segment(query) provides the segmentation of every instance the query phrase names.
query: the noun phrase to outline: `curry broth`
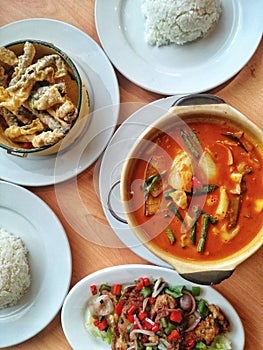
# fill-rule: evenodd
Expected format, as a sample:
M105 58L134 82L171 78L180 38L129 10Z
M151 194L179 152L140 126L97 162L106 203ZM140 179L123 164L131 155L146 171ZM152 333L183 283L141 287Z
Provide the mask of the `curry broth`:
M246 245L255 237L262 226L262 217L255 209L255 200L263 201L263 180L262 176L263 164L262 158L257 149L257 145L253 141L254 145L243 135L241 139L248 152L247 152L234 142L225 138L222 134L230 133L234 134L240 131L224 123L219 124L194 122L188 125L195 131L203 150L209 149L213 155L217 168L217 173L212 182L219 186L215 191L202 196L188 196L188 209L179 211L185 219L186 212L193 218L193 207L198 206L207 214L214 216L220 197L220 186L226 186L229 196L233 196L229 191L235 190L235 184L229 175L236 171L236 165L243 163L247 163L247 172L244 176L246 183L246 191L243 198L238 220L239 231L232 239L228 237L223 227L228 223L228 216L209 226L205 247L203 253L197 252L197 244L200 238L202 227L202 219L198 219L196 227L196 245L190 241L190 228L186 229L179 219L166 207L168 202L164 194L169 188L167 184L167 169L169 169L176 154L182 148L189 153L191 153L183 143L179 128L172 130L168 133L160 132L153 140L151 148L143 151L140 158L135 163L131 172L132 176L129 181L131 193L131 207L135 220L135 224L141 227L145 235L145 240L152 240L152 243L168 253L184 259L195 260L215 260L224 258L231 255ZM146 169L153 154L163 156L165 160L162 169L158 169L159 173L163 171L162 182L164 189L161 195L161 203L156 215L145 216L145 208L144 185ZM193 159L194 175L203 182L207 181ZM171 245L165 232L168 227L174 234L175 242ZM227 165L229 153L228 148L232 151L233 165ZM222 146L220 142L226 143L228 147Z

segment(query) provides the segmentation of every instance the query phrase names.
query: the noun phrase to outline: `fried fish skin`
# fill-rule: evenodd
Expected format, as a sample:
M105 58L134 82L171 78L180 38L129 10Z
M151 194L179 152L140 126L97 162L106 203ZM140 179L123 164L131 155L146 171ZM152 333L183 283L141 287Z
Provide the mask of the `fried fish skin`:
M11 66L16 66L18 63L18 59L14 52L4 47L0 47L0 61Z
M62 139L69 130L78 113L78 109L75 104L71 101L67 93L67 88L71 87L67 82L72 79L69 67L64 59L60 54L51 52L41 57L34 44L28 41L24 43L22 55L18 56L10 49L6 48L0 48L0 59L3 63L3 67L0 65L0 118L2 118L2 126L5 136L13 142L18 143L30 142L34 148L53 145ZM5 66L11 66L6 73ZM73 91L73 100L76 93Z

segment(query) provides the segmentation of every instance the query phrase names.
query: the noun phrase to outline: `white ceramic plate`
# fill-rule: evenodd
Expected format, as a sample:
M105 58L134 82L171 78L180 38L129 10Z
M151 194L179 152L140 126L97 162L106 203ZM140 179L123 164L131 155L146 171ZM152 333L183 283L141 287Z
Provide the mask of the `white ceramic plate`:
M167 95L201 92L209 90L223 83L235 75L248 61L254 53L262 37L262 7L261 0L222 0L223 11L220 21L215 29L205 38L182 46L178 45L173 45L161 47L154 47L147 44L144 38L144 18L141 12L141 0L114 0L110 1L96 0L95 11L95 18L97 30L103 48L114 65L123 75L136 84L148 90Z
M109 350L110 346L102 341L101 339L95 338L89 333L85 327L85 323L87 315L87 307L88 301L91 296L90 287L91 284L99 285L103 283L127 283L132 282L140 277L151 277L155 279L159 277L163 277L165 281L172 285L184 285L189 287L193 285L183 279L173 270L165 268L145 265L124 265L104 269L89 275L80 281L71 289L64 302L61 315L63 331L69 343L73 349L84 350L88 349L93 350L102 349ZM242 350L244 346L244 330L240 318L229 302L220 294L215 290L210 287L205 287L201 287L202 292L201 296L210 303L214 303L218 305L229 319L231 326L231 331L227 334L232 341L233 349L238 350Z
M7 181L26 186L43 186L62 182L71 178L77 175L89 167L99 156L102 153L114 131L117 123L119 110L119 91L117 79L112 66L105 54L98 44L86 34L75 27L60 21L45 19L29 19L11 23L5 26L0 29L0 46L21 39L38 39L52 42L56 46L60 48L64 51L71 57L78 67L83 79L87 86L91 85L91 89L87 88L91 98L91 106L93 110L90 123L83 134L72 145L62 152L57 155L45 156L40 157L36 156L30 156L23 158L7 154L5 150L0 149L0 178Z
M66 234L60 222L56 216L46 204L38 197L22 187L12 184L0 181L0 226L10 232L18 236L22 239L29 251L29 261L31 270L32 280L31 285L29 290L16 306L11 307L0 310L0 348L16 345L34 336L50 323L61 307L70 285L72 265L71 262L71 253Z
M117 220L112 215L108 206L108 195L113 184L120 180L122 168L124 162L131 148L138 137L147 127L165 113L166 113L171 105L180 96L173 96L158 100L139 109L124 122L115 133L112 138L103 155L99 176L99 189L102 206L106 217L110 225L120 240L135 253L144 259L154 264L166 267L172 267L165 262L157 257L144 246L134 234L127 224ZM124 218L120 196L119 186L116 186L111 195L111 203L115 212L122 218Z

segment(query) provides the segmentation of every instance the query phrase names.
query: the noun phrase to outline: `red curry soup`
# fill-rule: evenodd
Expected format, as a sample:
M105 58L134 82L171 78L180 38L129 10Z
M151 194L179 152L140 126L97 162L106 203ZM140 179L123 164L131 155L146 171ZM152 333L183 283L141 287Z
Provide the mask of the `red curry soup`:
M157 130L150 142L150 147L144 147L139 157L133 163L128 182L129 206L135 223L144 233L145 239L166 252L180 258L192 260L216 260L226 258L246 246L257 234L262 226L262 218L260 214L263 209L263 161L258 149L260 141L250 141L244 130L231 125L227 122L206 121L202 122L196 120L187 124L183 123L168 132Z

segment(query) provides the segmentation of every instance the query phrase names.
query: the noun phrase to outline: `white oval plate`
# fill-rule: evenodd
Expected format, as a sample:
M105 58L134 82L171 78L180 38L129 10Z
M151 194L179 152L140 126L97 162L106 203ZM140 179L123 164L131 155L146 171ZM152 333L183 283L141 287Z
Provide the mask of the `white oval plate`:
M132 282L140 277L151 277L155 279L159 277L163 277L165 281L172 285L179 285L192 286L193 284L184 280L173 270L161 267L142 265L134 265L122 265L103 269L89 275L81 280L71 289L64 302L61 315L63 331L69 343L73 349L84 350L110 350L110 346L98 338L92 336L85 327L87 309L88 301L91 296L90 285L94 284L99 285L103 283L127 283ZM201 286L202 294L200 295L210 303L216 303L230 320L231 330L228 335L232 342L233 349L238 350L243 350L245 338L243 327L240 319L236 311L224 297L211 287Z
M144 18L141 12L141 0L114 0L108 1L96 0L95 9L95 18L97 31L103 48L114 65L123 75L136 84L148 90L166 95L183 94L207 91L223 83L238 73L253 55L262 37L262 7L261 0L222 0L223 11L220 21L214 30L206 37L197 41L183 45L172 45L160 47L151 46L146 43L144 37Z
M55 20L40 18L19 21L8 24L0 29L0 46L21 39L37 39L50 41L69 55L77 65L79 69L86 86L91 86L91 90L88 89L92 101L92 113L90 122L84 133L70 146L65 150L56 155L44 156L29 156L25 158L7 154L5 150L0 149L0 178L4 180L25 186L44 186L59 183L74 177L89 167L100 155L104 150L115 129L117 123L119 111L119 89L117 79L113 67L104 52L95 41L86 34L77 28L66 23Z
M12 184L0 181L0 226L10 232L18 236L22 239L29 251L29 262L31 270L32 280L31 285L29 290L16 306L11 307L0 310L0 348L16 345L34 336L50 323L61 307L70 285L72 267L70 247L64 230L59 220L50 208L38 197L22 187Z

